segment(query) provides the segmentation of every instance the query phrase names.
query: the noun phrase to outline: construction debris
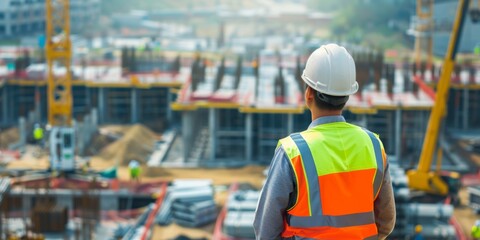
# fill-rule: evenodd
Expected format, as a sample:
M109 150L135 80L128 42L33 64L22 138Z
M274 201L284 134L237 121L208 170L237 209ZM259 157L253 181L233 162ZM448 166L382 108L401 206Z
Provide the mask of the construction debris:
M8 149L9 145L15 143L19 140L19 132L18 128L10 128L8 129L0 129L0 149Z

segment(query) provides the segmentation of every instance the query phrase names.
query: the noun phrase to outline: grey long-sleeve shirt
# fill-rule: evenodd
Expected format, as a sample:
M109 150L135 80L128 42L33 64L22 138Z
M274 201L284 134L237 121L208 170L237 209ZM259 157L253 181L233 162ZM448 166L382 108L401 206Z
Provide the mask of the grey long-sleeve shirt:
M257 239L262 240L266 240L281 239L281 235L284 227L284 216L287 209L293 206L297 196L296 189L296 182L288 157L280 146L276 150L272 161L270 167L266 181L261 193L255 214L254 227ZM387 164L382 186L379 194L374 203L374 210L375 220L378 230L379 239L384 239L393 231L396 216L394 199L388 164ZM342 116L335 116L331 117L324 117L314 120L309 128L318 125L332 122L345 121ZM304 239L297 236L295 239Z

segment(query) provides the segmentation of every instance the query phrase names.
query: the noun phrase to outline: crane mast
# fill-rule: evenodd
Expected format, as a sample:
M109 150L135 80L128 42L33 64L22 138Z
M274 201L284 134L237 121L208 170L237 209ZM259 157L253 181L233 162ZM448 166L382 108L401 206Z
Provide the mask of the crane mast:
M72 81L71 70L72 48L70 38L70 5L69 0L46 0L46 47L45 51L47 63L47 72L48 86L47 90L48 104L48 122L51 127L50 138L50 166L51 170L69 171L74 170L75 166L74 157L74 130L72 127Z
M434 0L417 0L416 13L417 17L415 27L415 47L414 51L417 67L419 67L422 61L423 50L426 50L427 64L428 68L432 67L433 57L433 38L432 34L434 26L433 17L433 6Z

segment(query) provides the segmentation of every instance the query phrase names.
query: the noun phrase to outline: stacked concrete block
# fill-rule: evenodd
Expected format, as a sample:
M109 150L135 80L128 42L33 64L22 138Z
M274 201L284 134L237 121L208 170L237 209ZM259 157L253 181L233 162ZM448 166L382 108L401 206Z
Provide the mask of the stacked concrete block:
M229 199L227 205L228 209L223 228L223 232L230 237L248 239L255 239L255 233L253 228L253 224L255 211L260 193L259 191L238 191L231 195Z

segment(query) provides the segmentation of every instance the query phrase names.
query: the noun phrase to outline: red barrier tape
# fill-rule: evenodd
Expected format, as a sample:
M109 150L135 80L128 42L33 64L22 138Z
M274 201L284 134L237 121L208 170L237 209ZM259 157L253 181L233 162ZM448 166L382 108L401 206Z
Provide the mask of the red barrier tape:
M415 83L418 84L421 89L422 89L434 102L436 98L436 94L434 90L430 87L418 76L414 76L413 78Z
M167 184L165 183L163 183L161 189L159 197L158 197L153 210L152 211L149 215L146 222L144 230L142 235L141 240L146 240L151 227L156 215L160 208L163 202L164 198L166 194L167 188Z
M216 221L214 229L213 240L242 240L244 239L230 237L223 234L222 229L225 218L227 213L228 206L227 202L222 209ZM229 195L230 195L238 189L238 183L234 183L230 186L229 191Z
M458 240L466 240L468 239L464 232L462 228L455 217L453 215L450 220L450 224L454 227L457 237Z

